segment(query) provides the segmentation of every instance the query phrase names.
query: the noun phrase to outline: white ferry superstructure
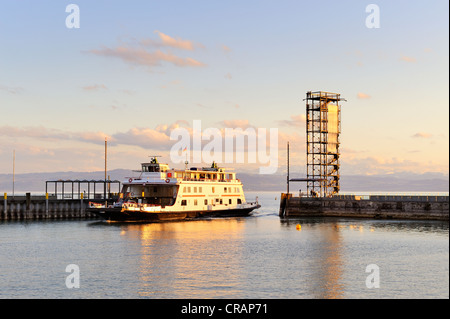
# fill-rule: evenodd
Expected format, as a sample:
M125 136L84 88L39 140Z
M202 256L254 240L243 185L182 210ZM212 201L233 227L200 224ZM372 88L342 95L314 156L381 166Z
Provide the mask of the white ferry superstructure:
M243 190L243 186L240 180L236 178L236 174L224 168L220 168L215 164L208 168L187 168L183 170L170 169L168 165L160 163L154 157L150 163L142 163L139 177L129 177L123 183L119 201L109 206L89 202L89 211L93 212L107 220L126 221L164 221L189 219L208 216L247 216L255 209L260 207L259 202L247 202Z

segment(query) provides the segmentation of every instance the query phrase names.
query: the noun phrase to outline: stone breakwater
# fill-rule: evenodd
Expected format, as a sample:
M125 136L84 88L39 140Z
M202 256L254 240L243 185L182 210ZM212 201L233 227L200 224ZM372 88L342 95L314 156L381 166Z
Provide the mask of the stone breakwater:
M423 220L449 220L449 196L370 196L367 198L362 198L358 196L338 196L330 198L294 197L283 193L280 200L280 217L304 217L309 216L340 217L368 218L379 219L400 219Z

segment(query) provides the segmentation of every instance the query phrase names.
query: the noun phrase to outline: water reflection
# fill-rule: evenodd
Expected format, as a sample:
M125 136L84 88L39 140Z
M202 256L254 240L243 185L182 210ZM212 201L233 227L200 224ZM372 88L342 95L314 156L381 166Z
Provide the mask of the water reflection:
M448 288L435 281L433 276L416 276L414 272L425 273L431 269L441 277L448 274L448 267L442 271L441 260L448 261L448 223L425 221L398 221L328 218L315 218L279 219L278 215L263 212L252 217L149 224L107 224L103 222L89 225L105 229L90 233L99 235L101 240L110 240L110 251L100 250L106 257L113 251L119 264L114 264L120 275L120 292L125 296L152 298L350 298L372 297L381 292L387 296L397 296L397 291L409 291L409 286L396 281L398 277L420 278L419 283L425 287L436 286L435 295L448 295ZM389 279L389 273L383 273L385 284L379 291L367 290L365 283L365 267L372 261L386 269L397 269ZM302 225L297 231L296 224ZM426 256L427 264L422 263Z
M323 218L302 218L298 219L280 219L281 226L290 229L297 229L296 225L301 225L300 232L314 233L314 238L307 238L310 253L307 258L310 258L309 264L313 265L308 279L308 295L313 298L326 299L332 299L343 298L345 289L343 282L343 269L344 265L342 256L344 256L341 229L338 220L326 220Z
M332 232L329 227L319 227L320 240L317 244L316 250L317 248L320 253L314 255L317 264L322 266L316 268L314 275L313 282L320 286L316 288L312 287L311 294L313 294L315 298L325 299L334 298L342 298L344 289L342 282L343 266L342 257L342 239L338 228L334 227Z
M122 235L128 238L140 238L140 257L138 269L139 279L138 293L140 297L161 298L206 298L227 297L236 296L236 287L240 281L243 258L243 235L244 223L239 219L220 219L183 222L147 224L129 224L121 226Z
M289 227L293 224L295 225L299 223L303 225L333 225L333 227L343 230L344 229L361 232L368 231L380 230L392 232L399 232L403 233L408 232L418 232L448 235L449 225L449 221L421 220L384 220L362 219L357 219L333 217L312 217L308 218L298 218L280 219L281 224L284 226Z
M398 253L394 252L400 247L403 254L405 242L413 241L417 238L433 238L429 236L448 238L448 221L419 221L352 219L330 218L293 218L289 219L280 219L280 225L287 231L293 232L299 223L302 227L296 232L304 232L304 238L311 248L308 257L315 266L309 273L311 285L305 287L311 297L324 299L333 298L346 298L357 284L364 288L365 268L361 268L369 263L366 249L372 247L371 254L377 255L376 260L384 265L392 263L396 266ZM385 234L396 241L387 240L379 234ZM360 273L351 273L349 269L357 269ZM413 254L419 254L419 247L416 249ZM354 278L359 281L349 281L349 278ZM402 239L402 244L394 245ZM361 242L361 246L354 245Z

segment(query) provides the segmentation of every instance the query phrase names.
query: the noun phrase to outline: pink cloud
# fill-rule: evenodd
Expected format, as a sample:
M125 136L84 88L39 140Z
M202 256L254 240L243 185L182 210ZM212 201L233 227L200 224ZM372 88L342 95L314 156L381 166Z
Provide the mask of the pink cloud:
M224 120L218 123L220 124L220 125L227 128L240 128L245 129L249 127L253 127L254 126L250 125L249 120Z
M9 137L29 137L33 138L56 139L67 139L70 135L66 132L60 130L54 129L48 129L42 126L36 127L28 127L22 128L7 126L2 126L0 129L0 136Z
M187 40L183 40L179 38L176 39L159 31L154 32L158 34L164 45L168 46L185 50L192 50L194 49L194 45L192 41Z
M2 136L6 137L23 138L21 137L27 138L42 139L55 141L60 140L74 140L91 143L98 144L104 143L105 137L112 141L114 140L112 137L105 133L101 132L73 132L65 131L57 129L51 129L39 126L33 127L17 128L19 127L2 126L0 129L0 137Z
M405 172L423 173L429 171L431 166L436 171L448 171L448 165L443 165L439 163L433 163L421 161L415 161L410 158L384 157L375 157L371 156L367 157L352 157L346 156L341 159L341 167L343 167L345 172L351 172L351 174L371 175L378 174L383 174Z
M226 45L222 45L222 50L226 53L230 53L231 51L231 49L227 46Z
M122 133L117 133L113 135L113 139L117 144L132 145L137 146L148 149L156 149L165 150L174 142L171 142L169 137L166 133L167 128L159 127L156 131L155 129L143 128L133 128L126 132Z
M357 94L357 98L360 99L367 99L371 98L371 96L365 93L360 92Z
M290 116L291 120L284 120L278 121L279 125L284 126L292 126L297 127L306 123L306 117L304 114L300 114L298 115L292 115Z
M103 89L107 90L107 87L103 84L94 84L96 85L86 86L82 87L83 90L88 91L95 91Z
M427 133L423 132L419 132L411 136L414 138L431 138L432 136L432 134Z
M416 61L416 59L412 57L406 56L402 56L401 55L400 60L410 63L415 63Z
M151 52L141 48L133 48L123 46L112 49L105 47L101 49L88 51L91 53L100 56L118 58L125 62L137 65L145 66L149 67L160 66L162 62L167 62L179 67L201 67L206 66L205 64L189 57L185 58L179 57L171 53L166 53L160 50L158 50Z
M150 38L146 38L139 41L140 44L144 46L155 47L169 47L184 50L192 51L197 48L205 48L201 43L195 43L190 40L185 40L178 37L176 38L172 37L157 30L153 32L159 35L160 40L155 40Z
M23 88L19 87L11 87L0 85L0 91L4 91L11 94L19 94L23 92Z

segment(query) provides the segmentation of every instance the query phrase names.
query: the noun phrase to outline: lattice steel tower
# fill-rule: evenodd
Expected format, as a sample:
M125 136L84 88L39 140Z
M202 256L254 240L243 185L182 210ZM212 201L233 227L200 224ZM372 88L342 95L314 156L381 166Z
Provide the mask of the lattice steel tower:
M341 99L340 94L319 91L317 92L307 92L306 101L306 111L307 115L306 122L307 148L307 188L308 196L325 197L330 197L334 194L338 193L340 188L339 181L340 176L339 173L339 135L341 130L340 109L341 108L339 102L345 99Z

